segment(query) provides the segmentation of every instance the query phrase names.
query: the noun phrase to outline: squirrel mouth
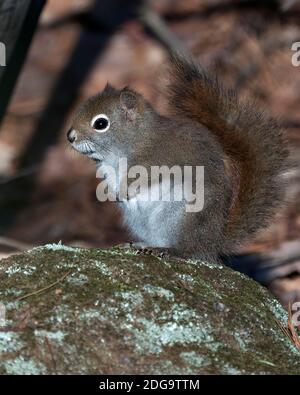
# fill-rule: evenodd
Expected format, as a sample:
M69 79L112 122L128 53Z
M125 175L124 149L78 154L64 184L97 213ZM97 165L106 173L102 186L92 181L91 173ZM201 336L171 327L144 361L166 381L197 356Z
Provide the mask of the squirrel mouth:
M103 158L99 156L99 155L95 150L91 149L85 144L72 144L73 149L74 149L81 154L84 155L97 162L101 162L103 159Z
M103 158L100 157L99 154L94 151L89 151L84 154L94 161L98 163L103 161Z
M92 151L86 154L89 158L94 159L95 159L99 158L98 154L96 152Z

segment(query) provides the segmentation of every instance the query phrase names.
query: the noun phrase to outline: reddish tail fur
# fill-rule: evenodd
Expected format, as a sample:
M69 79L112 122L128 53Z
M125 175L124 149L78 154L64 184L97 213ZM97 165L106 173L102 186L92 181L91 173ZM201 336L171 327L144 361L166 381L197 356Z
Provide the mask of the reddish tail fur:
M230 167L237 169L239 181L237 196L229 218L226 235L228 247L248 237L266 224L283 197L283 187L279 177L286 165L287 151L286 144L280 128L275 120L268 117L250 103L240 103L234 91L224 89L217 78L201 67L177 55L173 55L169 91L169 101L176 114L191 118L206 126L217 139L222 146L230 162Z

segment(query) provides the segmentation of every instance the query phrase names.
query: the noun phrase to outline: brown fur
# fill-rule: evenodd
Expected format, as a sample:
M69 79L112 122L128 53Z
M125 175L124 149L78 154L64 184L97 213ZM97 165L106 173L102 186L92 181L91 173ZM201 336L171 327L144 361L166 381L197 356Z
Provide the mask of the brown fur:
M201 67L183 58L179 55L173 55L171 61L171 82L168 90L170 103L175 115L181 115L193 119L206 126L213 135L217 138L227 156L225 167L231 180L233 191L233 205L230 212L226 229L226 245L227 249L251 235L266 224L283 198L283 188L279 176L286 167L287 147L281 129L275 120L268 117L252 103L241 103L233 91L224 89L217 78Z

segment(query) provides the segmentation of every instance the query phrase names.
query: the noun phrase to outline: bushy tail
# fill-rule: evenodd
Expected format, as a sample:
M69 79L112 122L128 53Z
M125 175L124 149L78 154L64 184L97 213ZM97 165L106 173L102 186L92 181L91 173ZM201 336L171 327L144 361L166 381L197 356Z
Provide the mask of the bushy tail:
M170 103L176 114L191 118L206 126L217 139L234 167L239 171L239 185L237 199L229 217L226 235L228 247L248 237L266 224L283 197L283 186L279 176L286 167L286 160L288 153L287 146L280 128L275 120L268 117L252 104L239 102L235 92L224 89L216 77L191 61L185 59L179 55L172 55L171 62L171 77L168 91Z

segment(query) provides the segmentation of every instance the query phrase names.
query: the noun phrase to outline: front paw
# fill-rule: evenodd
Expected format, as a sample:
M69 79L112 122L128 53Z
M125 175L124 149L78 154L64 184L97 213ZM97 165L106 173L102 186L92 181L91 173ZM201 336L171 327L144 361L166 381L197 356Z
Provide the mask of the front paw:
M137 250L137 254L142 255L149 255L161 258L170 258L170 255L168 249L159 248L153 247L155 248L147 247L145 248L140 248Z

